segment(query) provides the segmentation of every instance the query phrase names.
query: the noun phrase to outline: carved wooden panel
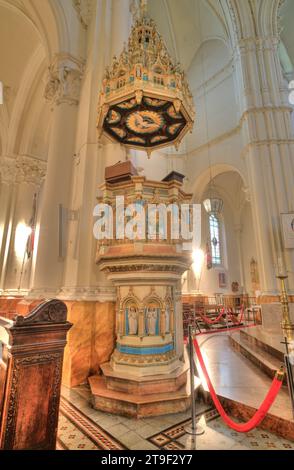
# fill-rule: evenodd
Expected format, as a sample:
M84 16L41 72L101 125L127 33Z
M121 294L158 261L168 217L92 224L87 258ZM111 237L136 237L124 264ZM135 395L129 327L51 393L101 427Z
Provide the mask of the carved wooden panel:
M23 449L36 450L55 450L56 442L62 370L63 353L66 342L66 335L71 326L66 320L67 310L65 304L57 300L53 300L40 305L25 317L17 316L14 322L6 327L9 334L9 347L7 357L7 370L5 366L5 360L0 368L0 407L2 402L0 421L0 448L8 450L19 450Z

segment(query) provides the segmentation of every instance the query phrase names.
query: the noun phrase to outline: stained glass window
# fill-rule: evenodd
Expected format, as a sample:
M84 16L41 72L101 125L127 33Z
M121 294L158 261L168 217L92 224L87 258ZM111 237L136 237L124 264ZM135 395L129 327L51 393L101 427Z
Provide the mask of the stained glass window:
M210 238L211 242L211 246L212 264L215 265L221 265L222 260L221 257L220 236L220 226L219 219L214 215L210 215L209 218Z

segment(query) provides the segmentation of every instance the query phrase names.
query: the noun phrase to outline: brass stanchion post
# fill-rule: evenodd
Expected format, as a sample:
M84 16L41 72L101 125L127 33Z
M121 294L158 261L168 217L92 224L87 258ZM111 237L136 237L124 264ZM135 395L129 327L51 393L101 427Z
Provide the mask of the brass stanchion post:
M279 275L276 277L280 280L281 286L281 290L280 301L282 305L282 320L281 325L286 347L286 353L284 356L287 373L288 388L292 406L292 412L294 418L294 325L291 320L290 314L289 301L286 288L285 281L288 277L287 275Z
M193 327L189 324L188 331L188 342L189 352L190 374L191 400L191 416L192 420L191 425L185 426L185 430L188 434L195 435L195 436L204 434L204 429L196 423L196 414L195 391L195 373L193 347L193 337L194 331Z

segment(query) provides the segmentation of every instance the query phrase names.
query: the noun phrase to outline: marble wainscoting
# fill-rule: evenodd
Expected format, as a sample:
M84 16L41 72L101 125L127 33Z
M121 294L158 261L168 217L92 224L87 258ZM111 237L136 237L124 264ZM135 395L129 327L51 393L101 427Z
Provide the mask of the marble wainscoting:
M264 304L261 306L262 310L262 325L264 329L271 330L276 330L277 332L281 332L282 312L282 307L281 303L276 302L278 303ZM289 303L290 317L293 324L294 322L294 303Z
M115 302L75 301L65 301L68 309L68 321L74 324L68 335L67 339L68 343L65 349L63 373L63 384L69 387L73 387L86 382L89 376L98 373L101 364L108 362L115 345Z

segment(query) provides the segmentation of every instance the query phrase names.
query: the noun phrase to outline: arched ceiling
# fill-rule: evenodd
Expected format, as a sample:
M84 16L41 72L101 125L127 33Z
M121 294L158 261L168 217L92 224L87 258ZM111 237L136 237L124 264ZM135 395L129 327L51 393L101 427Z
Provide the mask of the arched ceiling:
M30 58L36 49L40 41L39 37L36 31L29 22L25 20L24 16L21 16L11 9L7 8L4 4L0 3L0 78L6 87L10 90L12 95L15 95L18 89L25 69Z
M48 126L48 105L43 98L46 68L50 63L55 54L66 51L77 57L83 56L85 36L78 34L81 26L71 0L0 0L0 79L4 86L4 105L0 107L0 148L3 155L13 156L18 152L29 152L41 158L46 158L45 139ZM40 117L33 124L33 116Z
M193 95L196 107L196 123L192 134L185 138L176 154L184 154L191 151L212 138L218 133L225 132L229 126L234 127L228 120L224 120L221 111L219 119L217 107L213 105L213 111L210 115L207 108L211 108L211 103L206 102L209 89L209 81L213 76L217 80L223 81L224 77L219 74L229 65L231 58L230 44L225 24L218 0L148 0L148 13L155 21L169 51L175 61L179 61L186 72L191 91ZM225 90L225 95L229 94L230 101L235 102L231 85L229 91ZM165 154L175 154L175 148L171 147L161 152ZM225 129L218 125L220 121L227 124ZM207 130L207 119L212 122ZM214 103L215 98L211 94L210 101ZM205 90L201 90L201 86L205 81ZM234 108L231 115L235 115ZM214 131L216 126L218 130Z
M224 200L225 204L229 204L230 208L236 215L240 214L246 202L246 189L243 180L238 172L234 171L227 171L217 175L213 180L214 192ZM207 185L202 195L202 199L209 197L210 193L209 185Z
M224 24L216 9L214 0L148 0L148 10L151 17L155 20L168 48L174 59L179 61L187 72L197 51L203 42L211 39L220 38L226 41L227 37Z

